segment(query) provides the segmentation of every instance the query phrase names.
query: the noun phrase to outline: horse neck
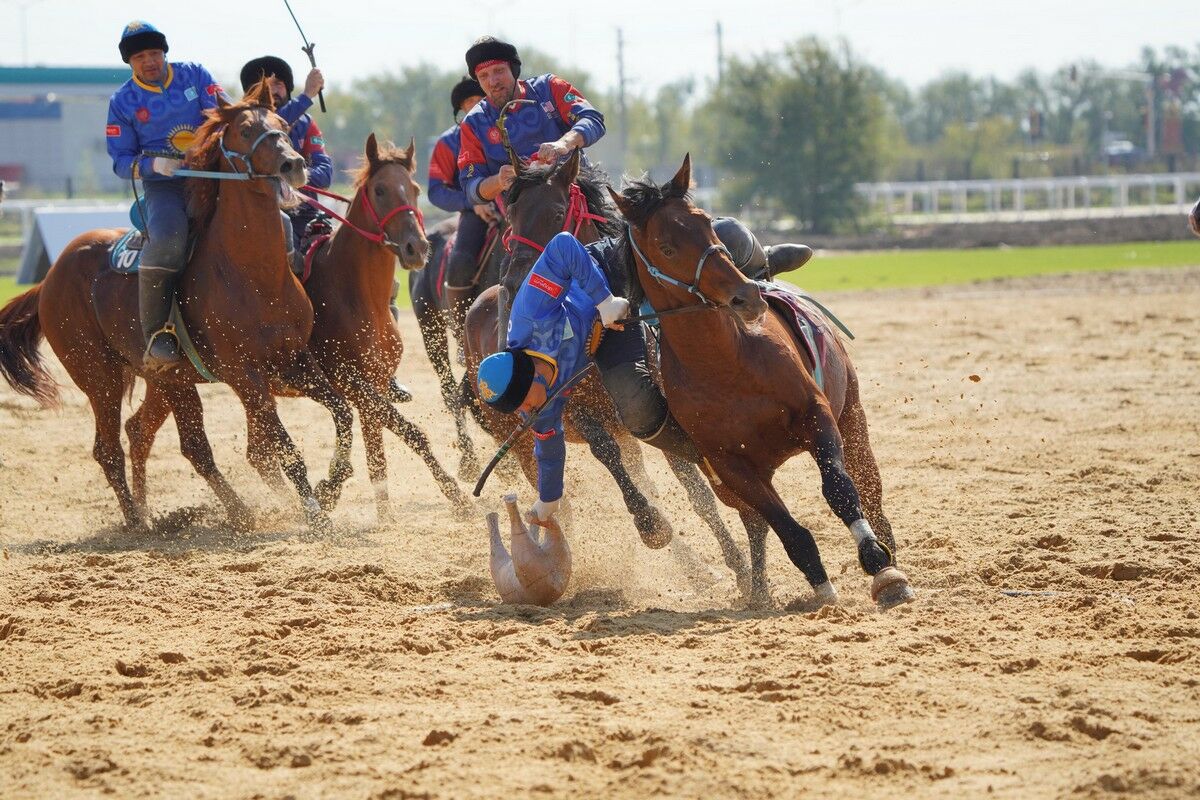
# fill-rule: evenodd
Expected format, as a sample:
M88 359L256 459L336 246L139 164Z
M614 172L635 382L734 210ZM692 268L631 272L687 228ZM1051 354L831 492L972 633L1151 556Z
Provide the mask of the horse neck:
M223 181L218 193L215 210L209 230L217 234L220 247L240 269L243 274L264 277L269 275L286 276L290 272L283 235L282 221L275 192L263 193L254 191L250 181Z
M334 232L328 252L328 260L336 263L339 274L339 281L356 279L367 285L387 285L389 292L393 277L395 262L395 255L383 245L370 240L348 225L343 224ZM356 193L346 214L346 219L354 226L368 233L377 233L377 223L367 210L364 200L365 186Z

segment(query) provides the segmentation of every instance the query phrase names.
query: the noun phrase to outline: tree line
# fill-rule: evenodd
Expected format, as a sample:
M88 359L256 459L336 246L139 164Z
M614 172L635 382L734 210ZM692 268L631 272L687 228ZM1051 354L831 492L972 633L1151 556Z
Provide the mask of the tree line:
M1128 171L1164 171L1196 168L1200 144L1200 104L1195 82L1200 80L1200 47L1144 48L1137 63L1116 67L1093 61L1066 63L1048 74L1028 69L1010 81L953 71L913 89L857 57L847 44L804 37L778 51L729 59L719 82L703 85L686 78L645 93L627 92L622 105L617 92L601 90L586 69L561 63L534 48L521 46L525 75L554 72L570 79L605 115L609 134L588 152L614 176L647 172L660 180L674 173L684 152L692 152L698 184L715 190L711 205L729 212L749 208L795 219L802 228L824 233L857 226L862 211L853 187L856 182L1053 176ZM403 143L415 137L423 169L436 136L453 123L448 93L462 73L426 63L355 81L344 89L327 91L330 113L320 121L338 166L351 167L369 131Z

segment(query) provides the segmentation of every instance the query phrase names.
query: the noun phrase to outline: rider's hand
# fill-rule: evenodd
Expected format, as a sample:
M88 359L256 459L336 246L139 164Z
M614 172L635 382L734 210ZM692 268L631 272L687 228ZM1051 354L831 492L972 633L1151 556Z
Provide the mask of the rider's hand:
M622 331L624 327L620 320L629 315L630 304L627 299L610 295L597 306L603 326Z
M500 167L497 177L502 190L508 190L516 180L516 169L510 164L505 164Z
M150 165L152 172L156 175L168 177L173 176L178 169L182 166L182 160L178 159L156 156L152 158Z
M566 157L570 153L570 149L560 141L553 141L544 143L540 145L536 155L537 160L545 164L555 164L562 158Z
M499 217L492 202L478 204L473 206L474 212L485 222L489 224L498 221Z
M540 500L536 501L533 506L527 517L527 522L531 524L537 524L545 528L552 520L552 516L558 511L561 501L561 499L547 502Z
M315 99L323 88L325 83L322 72L317 68L314 67L309 73L306 79L303 93L311 99Z

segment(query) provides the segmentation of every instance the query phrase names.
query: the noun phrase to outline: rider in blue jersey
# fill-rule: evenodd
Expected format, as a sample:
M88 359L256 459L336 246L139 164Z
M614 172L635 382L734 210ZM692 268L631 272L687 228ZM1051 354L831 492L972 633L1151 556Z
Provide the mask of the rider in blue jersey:
M134 20L125 27L118 45L123 61L131 66L132 77L111 96L105 137L115 173L122 178L143 180L147 239L139 272L139 315L146 346L142 366L150 371L168 367L180 361L179 343L168 321L178 277L185 265L188 225L183 178L173 177L205 117L204 110L217 107L217 99L226 95L205 67L190 62L168 63L164 57L169 48L165 36L149 23Z

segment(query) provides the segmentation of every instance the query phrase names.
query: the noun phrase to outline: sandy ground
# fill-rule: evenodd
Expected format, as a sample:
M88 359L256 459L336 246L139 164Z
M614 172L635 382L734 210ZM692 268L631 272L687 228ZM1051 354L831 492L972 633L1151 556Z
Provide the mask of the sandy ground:
M1195 796L1200 790L1200 621L1195 601L1200 567L1200 268L1002 282L962 288L827 297L859 336L854 348L902 562L920 595L915 604L881 615L871 604L847 533L823 504L812 463L797 458L776 480L795 515L813 528L844 602L816 613L786 612L808 589L773 537L767 555L777 610L744 611L712 539L685 505L657 454L647 464L679 536L664 552L644 549L610 481L582 448L569 453L576 577L566 598L549 610L500 607L488 578L483 506L473 522L454 523L421 462L390 438L391 487L400 522L378 526L361 450L330 541L306 542L291 504L271 495L245 463L241 409L221 386L203 389L217 461L259 508L259 530L231 535L215 511L174 536L133 537L120 531L115 501L90 455L93 421L80 393L71 389L62 412L38 411L6 389L0 391L0 791L4 797L118 796L451 798L516 796L891 797ZM155 512L214 502L181 455L169 421L151 463ZM458 462L415 327L408 318L403 376L419 395L405 410L429 432L451 467ZM333 434L327 416L306 401L283 401L283 414L317 473L323 470ZM502 476L489 486L487 508L517 482Z

